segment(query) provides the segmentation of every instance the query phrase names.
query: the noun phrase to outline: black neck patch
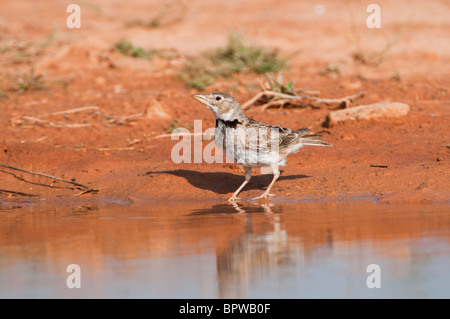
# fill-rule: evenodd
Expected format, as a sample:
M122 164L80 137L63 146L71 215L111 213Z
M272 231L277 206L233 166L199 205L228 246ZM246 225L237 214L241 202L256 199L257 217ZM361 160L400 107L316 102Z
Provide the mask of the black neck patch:
M216 119L216 127L218 127L219 123L223 123L224 126L228 128L236 128L238 124L242 123L238 120L237 119L232 121L226 121L218 119Z

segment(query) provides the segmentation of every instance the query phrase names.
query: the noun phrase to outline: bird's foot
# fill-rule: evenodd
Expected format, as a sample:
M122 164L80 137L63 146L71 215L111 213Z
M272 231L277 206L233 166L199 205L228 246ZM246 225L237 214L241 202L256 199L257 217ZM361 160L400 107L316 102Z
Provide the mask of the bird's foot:
M233 196L229 198L228 201L232 203L236 201L242 199L235 196Z
M273 197L277 195L274 194L265 193L260 196L253 198L252 199L252 200L267 199L269 197Z

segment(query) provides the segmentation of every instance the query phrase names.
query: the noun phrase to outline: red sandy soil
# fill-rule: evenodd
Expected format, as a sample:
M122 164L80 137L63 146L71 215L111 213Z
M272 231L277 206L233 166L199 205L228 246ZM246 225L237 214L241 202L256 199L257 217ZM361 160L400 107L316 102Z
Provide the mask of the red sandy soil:
M450 137L450 100L449 96L450 46L448 39L450 5L445 1L381 1L382 29L368 29L365 25L367 1L338 2L330 1L266 1L236 1L188 1L179 18L153 29L125 26L128 21L152 17L166 3L162 1L97 1L80 3L82 10L82 29L67 30L65 3L17 1L3 2L0 17L0 41L9 48L0 52L0 91L9 95L0 99L0 164L52 175L81 183L99 191L80 195L81 190L49 187L38 184L51 184L62 187L72 185L0 167L0 189L39 195L34 198L0 191L0 202L122 201L225 200L243 182L243 170L236 165L224 164L189 163L175 164L171 159L171 149L178 141L155 137L164 133L175 118L181 126L193 126L194 120L203 120L203 129L214 126L214 117L205 107L190 97L198 91L187 88L176 76L185 58L225 44L229 30L240 30L261 45L277 49L285 56L298 51L283 76L297 87L318 90L322 98L339 98L364 90L368 94L355 102L359 105L385 101L405 102L412 108L407 116L399 119L353 122L329 128L321 126L333 106L327 107L259 111L257 107L247 112L248 116L267 123L292 128L309 127L335 146L331 148L306 147L291 156L273 190L279 200L375 198L381 201L450 201ZM219 81L206 90L228 92L243 102L257 93L260 76L250 74ZM110 49L120 39L127 39L144 48L169 49L178 52L169 58L138 59L124 56ZM104 113L116 118L143 113L139 116L105 124L105 118L90 110L64 116L60 114L43 117L52 122L93 124L85 127L49 127L26 118L87 106L97 106ZM395 37L402 25L408 26L380 66L363 65L353 60L352 54L359 50L354 40L359 37L361 45L369 51L379 51ZM45 90L17 92L17 79L29 72L32 65L45 82ZM272 175L261 175L255 169L254 176L240 196L246 199L260 195L271 180ZM168 115L164 118L146 111L158 102ZM328 63L339 66L340 74L322 74ZM326 10L322 16L315 13L315 5L323 5ZM389 166L385 168L370 167L373 164Z

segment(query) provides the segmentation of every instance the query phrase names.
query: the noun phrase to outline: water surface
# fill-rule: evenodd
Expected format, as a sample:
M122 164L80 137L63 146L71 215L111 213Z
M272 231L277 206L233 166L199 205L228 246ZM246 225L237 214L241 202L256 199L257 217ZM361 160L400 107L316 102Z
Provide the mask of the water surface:
M28 297L37 298L334 298L450 298L450 204L406 205L382 205L368 201L341 201L343 202L254 204L247 203L234 206L229 204L181 203L169 205L110 205L10 207L0 206L0 298ZM69 289L66 284L68 264L78 264L81 270L81 288ZM367 267L371 264L379 264L381 288L368 288L366 282L368 276Z

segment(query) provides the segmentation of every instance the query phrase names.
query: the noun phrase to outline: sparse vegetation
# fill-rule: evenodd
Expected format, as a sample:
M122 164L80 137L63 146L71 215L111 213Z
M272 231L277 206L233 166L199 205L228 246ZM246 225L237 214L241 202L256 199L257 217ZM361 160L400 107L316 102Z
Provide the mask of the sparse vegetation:
M34 67L31 67L29 73L18 77L17 82L17 89L18 93L24 93L26 92L42 90L46 88L46 85L41 74L37 75L35 74Z
M260 82L261 87L261 91L246 102L242 104L242 108L245 109L256 106L263 110L274 107L282 109L286 107L299 107L303 108L309 106L317 108L320 103L328 105L332 104L336 105L337 103L339 108L348 108L353 101L364 96L365 92L363 91L353 95L335 99L321 98L314 96L321 92L317 91L309 91L305 89L299 90L294 89L292 80L284 84L283 77L280 71L276 79L266 74L266 82Z
M137 58L151 59L153 55L154 55L156 51L154 50L148 51L140 47L138 47L134 45L130 42L126 40L122 40L115 43L114 48L116 50L120 53L126 56L129 56Z
M103 12L102 8L98 5L94 4L89 1L85 0L81 1L78 1L82 8L85 8L89 10L94 13L94 14L99 15L103 14Z
M293 81L289 81L285 83L283 76L281 72L279 72L276 78L274 76L267 74L266 77L266 83L264 83L264 88L273 92L289 95L295 96L297 93L301 93L305 90L297 90L294 88Z
M0 37L0 53L2 53L6 52L8 48L7 47L5 43L3 43L3 39L1 35Z
M214 83L218 77L227 77L234 73L242 72L247 73L252 72L260 74L271 72L277 72L283 69L287 64L285 60L279 57L278 52L274 50L268 50L260 47L248 45L244 42L240 34L231 32L227 46L211 51L207 52L196 58L191 58L187 60L180 74L180 78L186 82L187 86L202 91L208 86Z
M0 91L0 100L3 99L4 99L8 98L8 94L2 91Z
M277 51L271 50L245 44L240 34L236 32L231 32L228 43L225 47L217 49L211 56L213 63L219 66L226 72L253 72L261 74L268 72L278 72L286 65L286 61L280 58Z
M166 129L168 133L172 133L175 129L180 128L192 129L192 125L188 123L180 123L179 119L178 118L174 118L170 124L168 125Z
M2 42L1 41L2 39L0 38L0 53L3 53L8 51L9 49L7 45L8 44L6 44Z
M173 24L180 22L183 18L186 12L186 7L183 1L173 1L163 5L156 13L155 15L150 18L146 20L139 19L130 21L126 25L130 27L137 26L147 28L156 28Z
M338 66L334 64L328 64L323 70L323 74L340 74L340 70Z
M14 39L0 41L0 54L5 54L7 58L11 58L15 60L21 60L17 63L28 62L33 57L39 55L41 51L41 48L37 47L35 43Z
M217 77L223 76L225 74L221 74L219 70L214 69L208 65L208 61L200 61L199 59L189 58L185 63L182 70L179 75L189 88L194 88L202 92L207 87L215 82Z
M410 19L406 20L399 28L396 32L393 37L390 41L386 42L385 46L380 51L376 50L368 49L366 45L363 44L362 38L359 34L356 25L355 19L352 11L349 5L350 13L350 17L352 26L352 30L355 38L354 43L357 48L356 52L353 53L352 56L355 61L365 65L376 66L380 65L388 56L390 52L399 42L405 32L406 31L410 21Z
M43 49L48 47L54 44L56 40L57 30L58 29L54 28L43 43L40 44L40 47Z
M401 76L399 71L398 70L394 72L390 77L390 79L395 81L399 81L401 80Z

